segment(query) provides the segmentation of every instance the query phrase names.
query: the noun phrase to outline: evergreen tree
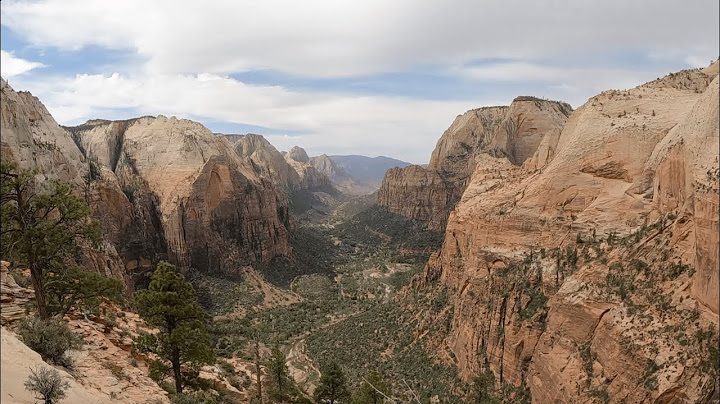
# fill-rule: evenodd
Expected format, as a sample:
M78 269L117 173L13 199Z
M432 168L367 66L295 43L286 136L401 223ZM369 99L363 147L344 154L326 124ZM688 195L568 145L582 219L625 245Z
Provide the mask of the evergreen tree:
M494 396L495 384L495 379L493 373L488 368L484 372L475 378L472 389L472 403L481 404L499 404L501 401Z
M340 367L336 362L332 361L323 368L321 377L318 385L314 393L315 400L320 403L325 403L334 404L339 401L349 397L349 392L347 388L345 376Z
M84 201L73 194L69 184L58 181L51 182L44 192L40 191L33 172L28 170L18 170L15 163L2 161L0 169L0 193L1 231L0 256L5 260L12 261L17 265L29 268L37 306L40 318L46 319L53 315L63 314L77 302L86 298L94 297L106 290L90 290L88 282L77 282L77 271L69 270L66 263L75 259L79 251L79 243L83 240L88 241L96 248L101 239L101 229L99 223L90 218L90 209ZM66 298L49 309L47 299L48 287L56 291L60 288ZM104 285L112 288L119 287L119 283L112 285Z
M290 391L292 384L289 374L288 368L286 364L286 357L276 344L272 349L268 364L268 368L272 383L273 390L271 395L273 399L280 400L284 400Z
M378 404L385 403L385 396L390 397L391 391L390 387L377 372L372 371L353 394L353 404Z
M151 276L151 281L147 290L138 291L134 299L139 315L146 321L160 330L155 334L142 333L136 340L136 346L140 351L154 353L163 360L154 364L151 373L161 374L161 380L167 372L171 370L175 383L176 392L181 393L193 373L197 373L202 365L214 363L214 357L211 338L206 326L209 317L197 302L195 292L191 284L185 281L184 276L177 271L174 265L161 261ZM189 368L191 373L182 374L183 367Z

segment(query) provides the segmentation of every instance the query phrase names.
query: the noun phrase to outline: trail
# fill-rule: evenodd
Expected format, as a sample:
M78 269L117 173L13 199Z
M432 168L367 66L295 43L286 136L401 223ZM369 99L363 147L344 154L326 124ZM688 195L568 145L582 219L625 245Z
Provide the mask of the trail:
M311 334L337 324L341 322L365 312L365 310L361 310L350 314L336 317L327 322L296 337L291 340L291 348L286 358L286 363L291 376L300 387L311 396L316 387L312 379L319 379L321 373L306 353L306 338ZM304 364L300 367L294 366L297 363Z

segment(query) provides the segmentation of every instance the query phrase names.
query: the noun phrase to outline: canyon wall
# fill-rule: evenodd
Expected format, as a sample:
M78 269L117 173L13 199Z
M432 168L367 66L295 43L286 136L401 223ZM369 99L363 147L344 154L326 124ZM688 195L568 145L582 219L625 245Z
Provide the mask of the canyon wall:
M560 132L533 138L518 147L499 149L487 141L486 153L473 156L473 174L448 221L442 250L432 256L423 273L413 280L403 299L411 306L413 295L447 290L453 313L452 327L441 347L427 342L426 347L438 352L448 348L453 353L439 359L454 363L465 381L488 369L494 374L498 385L526 391L535 403L648 402L717 402L718 244L718 62L707 68L678 72L630 90L603 92L572 113ZM466 163L441 158L449 147L440 140L430 166L466 168ZM386 187L384 201L392 211L393 204ZM417 330L418 339L425 330Z
M510 106L488 107L471 110L457 117L438 142L427 168L413 166L388 170L378 193L377 204L385 207L391 212L428 223L429 228L437 230L444 229L448 216L459 200L478 162L486 155L504 159L518 167L530 159L535 167L543 164L535 154L541 148L546 155L552 155L560 132L573 109L566 103L543 100L532 97L517 97Z
M160 116L118 121L93 120L77 127L61 128L39 100L26 92L15 92L3 79L2 84L2 156L17 161L21 168L37 168L40 184L55 178L72 183L78 194L86 199L104 229L104 245L100 251L88 251L83 263L87 267L123 280L128 292L158 260L167 259L181 267L210 272L234 273L244 265L269 261L275 257L289 254L288 235L290 223L287 198L277 191L271 179L257 174L250 160L238 154L228 139L214 134L197 122ZM262 155L260 160L274 156ZM287 170L289 178L296 175Z
M116 200L120 210L134 212L135 225L124 215L111 215L115 209L100 210L106 214L104 222L106 228L116 230L121 252L130 267L148 264L164 257L182 267L211 272L234 273L243 265L268 261L274 257L290 253L287 244L289 220L286 202L278 195L271 181L256 174L251 163L240 157L226 138L214 134L197 122L159 116L120 121L90 121L83 125L69 129L92 165L102 174L114 180L123 192L108 200Z

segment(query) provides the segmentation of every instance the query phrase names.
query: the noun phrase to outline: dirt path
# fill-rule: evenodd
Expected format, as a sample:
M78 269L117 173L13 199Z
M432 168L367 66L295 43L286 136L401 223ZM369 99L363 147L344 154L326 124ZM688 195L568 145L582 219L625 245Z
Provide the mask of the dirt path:
M321 373L310 358L306 353L306 338L311 334L337 324L362 313L365 311L359 311L351 314L336 317L316 328L308 331L301 335L291 340L292 344L289 352L286 358L286 363L291 376L299 387L307 393L312 396L316 387L315 383L319 380Z

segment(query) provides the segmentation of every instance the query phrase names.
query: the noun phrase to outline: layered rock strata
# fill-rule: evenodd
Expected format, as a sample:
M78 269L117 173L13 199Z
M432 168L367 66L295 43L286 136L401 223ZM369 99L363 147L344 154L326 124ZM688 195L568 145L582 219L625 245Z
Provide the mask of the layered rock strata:
M392 212L427 223L430 229L443 230L448 216L460 198L479 161L486 156L501 158L516 166L520 166L527 162L538 169L554 152L559 134L572 110L567 103L543 100L532 97L518 97L508 106L478 108L459 115L438 141L427 168L413 166L388 170L378 193L377 203ZM546 157L534 156L539 150Z
M442 250L432 256L423 274L413 280L413 293L431 293L438 288L447 288L454 311L451 330L443 345L449 348L462 377L468 380L486 368L493 372L497 381L531 393L533 402L589 402L606 397L606 402L717 402L718 236L718 62L707 68L679 72L626 91L606 91L573 112L559 135L540 139L533 153L481 155L462 197L449 218Z

